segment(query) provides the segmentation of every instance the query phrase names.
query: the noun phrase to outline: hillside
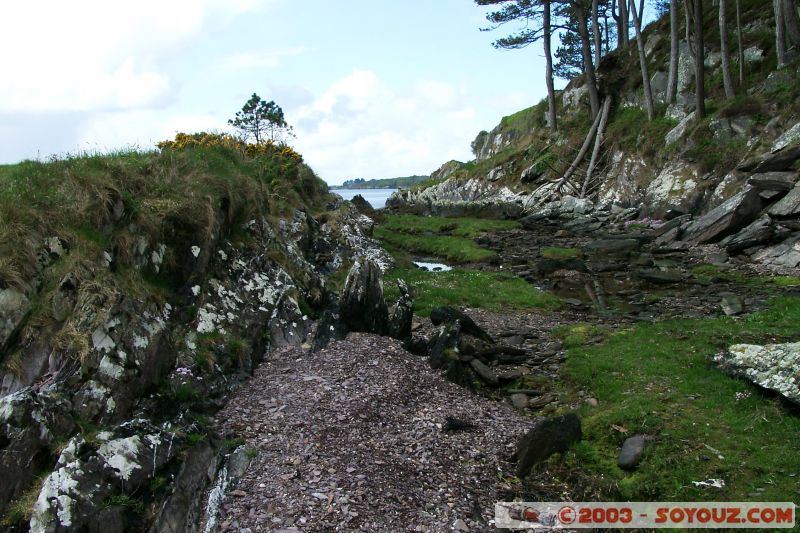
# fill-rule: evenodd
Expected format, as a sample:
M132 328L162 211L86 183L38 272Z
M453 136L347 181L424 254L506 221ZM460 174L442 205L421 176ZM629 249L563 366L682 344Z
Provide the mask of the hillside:
M0 478L0 513L3 529L41 531L66 530L130 531L148 529L182 531L196 522L203 491L219 476L225 481L225 461L236 446L217 437L208 419L270 350L313 341L323 346L334 333L314 337L309 320L330 308L348 267L356 256L384 257L376 242L370 239L371 221L327 192L327 187L291 148L275 144L245 145L231 137L215 134L179 134L174 141L161 142L159 151L77 156L43 162L28 161L0 168ZM197 477L192 468L210 473Z
M794 172L798 167L790 152L800 141L800 66L796 59L783 69L776 70L774 26L770 11L757 1L742 1L744 78L733 99L723 97L720 68L719 29L714 8L704 12L707 117L694 121L693 64L686 41L681 38L677 102L667 107L664 99L669 58L669 21L666 15L644 30L645 50L656 103L656 117L648 122L642 98L642 84L635 43L604 56L597 70L602 96L611 97L611 112L592 179L585 183L591 150L578 163L572 179L561 183L592 125L583 78L574 79L557 95L558 131L553 133L545 124L546 101L503 118L491 131L479 133L472 145L477 158L467 163L449 162L433 173L431 183L396 195L392 201L396 209L448 215L471 213L518 218L551 200L567 196L584 197L597 205L615 204L624 207L642 207L641 215L660 219L668 213L704 214L743 191L752 175L767 167L744 162L780 150L790 159L770 169Z
M412 176L381 179L373 179L367 180L360 178L345 181L342 185L336 186L332 188L351 189L369 189L392 188L407 188L423 182L429 178L429 176L417 175Z

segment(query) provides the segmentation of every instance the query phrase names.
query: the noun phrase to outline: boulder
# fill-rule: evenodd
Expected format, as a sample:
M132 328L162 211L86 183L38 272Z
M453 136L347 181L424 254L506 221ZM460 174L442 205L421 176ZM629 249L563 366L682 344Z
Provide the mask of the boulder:
M388 324L388 330L389 336L402 341L407 344L410 343L415 302L411 289L404 280L397 280L397 284L401 294L400 298L392 308L391 311Z
M471 359L470 365L480 379L491 386L496 387L499 383L499 379L496 373L484 363L477 359Z
M351 202L359 212L368 216L373 216L375 213L375 209L371 205L362 195L358 194L351 199Z
M682 138L689 126L694 120L695 113L693 112L684 117L676 126L665 135L665 145L668 146L676 142L681 138Z
M773 216L779 218L787 218L800 216L800 186L796 186L790 190L788 194L768 209L768 213Z
M769 243L773 238L775 234L775 228L769 215L764 215L735 234L725 238L721 242L726 248L727 254L734 254L755 246Z
M779 272L796 273L795 269L800 267L800 236L793 236L778 244L764 249L757 252L751 256L753 260Z
M742 191L721 204L701 217L688 224L683 235L683 240L698 243L706 243L718 240L734 232L753 221L758 214L762 207L758 189L754 187L747 187Z
M774 143L771 150L773 152L779 151L791 145L800 143L800 122L795 124L778 138Z
M451 307L445 306L431 309L430 319L434 325L439 325L445 323L460 322L461 332L483 340L489 343L495 343L490 335L473 321L468 315Z
M744 301L740 296L730 293L722 294L722 299L720 305L724 313L728 316L734 316L742 314L745 309L745 305Z
M798 181L798 174L795 172L768 172L753 175L748 179L747 183L761 190L782 191L790 191Z
M530 471L534 465L545 460L555 453L562 453L568 450L572 444L582 439L581 423L580 419L574 412L565 415L551 418L541 418L536 421L531 429L518 440L515 454L517 461L516 473L519 478L525 477Z
M455 360L459 353L458 346L460 338L462 325L459 321L453 321L442 325L436 335L432 337L428 344L429 363L432 369L436 369L444 367L449 360Z
M627 470L631 470L636 468L641 460L642 455L646 444L646 437L643 435L636 435L626 439L624 442L618 457L618 466L623 469Z
M714 360L722 370L734 376L748 380L761 387L774 391L794 403L800 404L800 375L797 371L800 366L800 342L780 344L769 344L765 346L741 344L732 346L726 351L715 356Z
M383 275L381 270L372 260L358 259L353 264L347 276L340 300L341 318L350 331L355 331L382 334L388 332L388 309L384 298L383 283Z
M760 173L776 171L786 171L791 169L794 164L800 157L800 146L793 146L771 153L764 154L748 160L737 166L737 170L747 172Z

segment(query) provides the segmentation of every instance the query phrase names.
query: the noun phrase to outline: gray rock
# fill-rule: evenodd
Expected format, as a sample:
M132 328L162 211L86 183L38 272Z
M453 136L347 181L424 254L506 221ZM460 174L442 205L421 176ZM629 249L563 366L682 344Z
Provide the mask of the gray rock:
M680 283L682 280L682 273L678 270L645 269L638 272L640 278L653 283L660 284L669 284Z
M668 146L678 141L685 133L688 127L692 122L694 118L695 113L693 112L684 117L678 125L667 133L665 137L665 145Z
M800 140L800 122L798 122L778 138L774 143L771 149L772 152L777 152L791 145L797 144Z
M31 304L27 297L22 293L10 288L0 291L0 352L4 351L12 339L20 330L31 310Z
M776 152L764 154L748 160L737 166L737 170L745 172L762 173L776 171L786 171L791 169L794 164L800 157L800 146L791 146Z
M628 470L635 469L639 464L646 445L646 438L642 435L636 435L626 439L624 442L618 457L618 466L623 469Z
M521 410L527 408L529 400L527 395L522 393L515 393L510 395L509 399L514 407Z
M795 268L800 267L800 236L793 236L774 246L769 247L757 252L751 256L751 259L778 272L782 272L796 274Z
M373 216L376 210L366 200L362 195L358 194L351 199L351 202L359 212L368 216Z
M409 344L411 338L412 324L415 304L413 295L411 290L407 283L403 280L397 280L397 284L401 294L400 298L392 308L390 314L388 326L388 335Z
M193 526L200 522L204 500L196 495L204 493L210 482L209 470L214 470L215 462L215 454L211 447L204 441L186 451L186 458L175 479L173 491L161 509L154 523L153 531L168 533L181 533L187 531L192 531Z
M475 337L489 343L495 343L490 335L473 321L468 315L451 307L445 306L433 308L429 317L434 325L439 325L445 323L451 323L457 321L460 323L461 331L465 334Z
M738 230L753 221L761 209L761 200L758 189L751 187L747 188L724 202L701 217L688 224L685 230L683 239L695 243L706 243L718 240Z
M470 364L473 369L478 376L480 378L485 382L491 386L497 386L499 382L499 379L496 373L478 359L471 359Z
M721 241L729 254L734 254L746 249L756 246L769 243L773 238L775 234L775 228L772 221L768 215L764 215L732 236L727 237Z
M356 331L383 334L388 331L388 309L384 298L383 285L383 275L380 268L370 260L359 259L354 262L347 276L340 300L340 309L343 321L351 331Z
M442 325L436 335L430 341L428 345L429 361L431 368L437 369L445 366L448 360L455 359L458 355L458 346L462 327L460 321L454 321Z
M734 316L742 314L745 309L745 305L744 301L740 296L733 294L724 294L720 304L723 311L727 316Z
M617 257L628 256L631 252L638 251L640 244L639 240L635 239L605 239L591 242L582 248L586 255L609 257L610 256Z
M800 366L800 342L781 344L770 344L763 346L742 344L731 346L727 351L715 356L714 360L722 370L734 376L748 380L762 387L776 392L796 404L800 404L800 375L797 371Z
M768 209L768 213L774 217L783 218L795 217L800 215L800 187L795 186L788 194Z
M792 189L798 181L798 174L795 172L768 172L753 175L748 179L747 183L761 190L788 191Z
M551 418L542 418L537 420L529 431L518 440L516 450L517 467L516 472L518 477L523 478L528 474L534 465L545 460L555 453L562 453L568 450L572 444L582 439L581 423L580 419L574 412L565 415Z
M760 48L756 46L752 46L745 49L743 53L745 63L754 63L763 61L765 57L765 52Z

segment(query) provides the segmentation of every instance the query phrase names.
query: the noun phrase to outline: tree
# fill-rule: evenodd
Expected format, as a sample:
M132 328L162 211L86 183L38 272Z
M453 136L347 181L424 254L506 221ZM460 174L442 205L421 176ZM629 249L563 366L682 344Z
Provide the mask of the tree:
M669 8L670 20L670 58L668 80L666 95L666 100L667 104L672 104L675 100L677 91L678 71L678 66L680 55L678 37L679 24L678 19L678 0L670 0Z
M630 6L633 18L640 63L640 67L643 83L643 89L646 108L648 116L648 120L653 120L655 112L651 86L647 64L644 39L643 40L641 25L641 19L643 15L644 2L642 0L638 13L637 10L635 0L631 0Z
M696 105L695 117L698 121L705 117L705 100L704 79L705 75L704 58L705 51L703 29L703 5L702 0L693 0L694 6L694 26L695 48Z
M718 15L720 34L721 54L721 62L723 77L723 81L726 98L731 99L735 96L734 93L730 70L730 62L727 38L727 22L726 18L727 4L727 0L719 0L719 15Z
M800 44L800 25L798 22L796 4L795 0L773 0L773 9L775 17L775 30L777 62L778 68L782 68L786 66L790 60L790 57Z
M736 14L737 39L738 49L738 65L739 69L738 74L738 81L740 88L744 83L744 56L741 25L740 8L740 0L735 0Z
M568 5L571 7L578 24L578 31L580 38L584 66L585 82L588 89L592 118L596 118L600 111L600 100L597 87L595 71L592 59L591 44L591 40L589 36L587 20L587 14L584 5L583 0L568 0Z
M492 30L508 22L524 21L527 25L518 32L497 40L493 44L494 48L511 49L516 49L525 47L542 39L544 46L546 65L545 81L548 93L548 117L549 127L553 130L557 130L556 117L556 108L551 49L552 26L551 21L551 0L475 0L476 4L481 6L494 5L503 5L501 9L487 14L487 18L494 26L481 31Z
M273 101L265 102L254 92L251 97L245 104L241 110L236 113L234 119L228 120L228 124L237 129L244 140L253 139L257 145L269 139L274 142L283 142L285 138L294 136L292 130L285 120L283 110Z

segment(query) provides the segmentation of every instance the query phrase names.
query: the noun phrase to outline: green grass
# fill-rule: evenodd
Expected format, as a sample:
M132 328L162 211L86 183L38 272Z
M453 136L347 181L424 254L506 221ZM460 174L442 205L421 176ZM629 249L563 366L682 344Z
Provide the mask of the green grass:
M496 220L473 218L424 217L412 215L387 215L380 227L399 233L415 234L432 233L446 233L462 237L475 237L485 232L500 231L520 228L519 222L511 220Z
M395 232L379 226L374 230L374 236L382 241L383 245L391 251L399 250L413 254L419 254L429 256L433 256L452 263L462 263L487 260L497 254L493 251L482 248L469 238L449 236L415 235Z
M394 281L402 278L414 288L416 300L416 314L427 317L433 307L445 305L459 307L478 307L491 310L509 310L556 309L560 307L560 300L552 295L540 290L519 278L508 274L455 269L447 272L427 272L414 268L397 268L387 273L384 284L387 301L394 301L399 298L399 292Z
M705 500L749 501L756 489L764 489L756 499L770 501L797 501L800 496L800 423L797 412L791 412L778 400L765 395L752 385L725 375L710 362L710 357L733 343L784 342L797 339L797 325L800 320L800 299L784 297L775 300L769 310L742 318L694 319L673 320L639 325L609 333L608 340L601 344L570 348L562 376L569 386L587 391L600 402L598 408L583 407L584 440L568 458L575 468L612 482L619 492L608 496L637 500L659 499L696 501ZM634 473L625 473L615 465L619 447L626 437L637 433L652 435L655 439L647 448L642 463ZM724 478L727 487L720 491L698 489L691 482L710 478ZM737 400L736 393L749 392L749 398ZM580 334L573 334L570 339L580 341ZM627 428L627 435L612 426Z
M708 281L725 281L739 284L752 286L795 287L800 286L800 277L796 276L762 275L753 276L734 271L726 271L715 265L709 264L703 264L695 266L691 270L692 274L699 280Z
M579 249L575 248L566 248L552 247L548 247L541 250L541 256L545 258L554 259L560 259L575 258L579 257L581 253Z
M376 227L374 235L391 251L398 255L405 253L432 256L453 263L463 263L487 260L497 254L493 251L480 247L471 239L485 232L512 229L520 227L516 221L469 218L422 217L413 215L387 215L382 223Z

